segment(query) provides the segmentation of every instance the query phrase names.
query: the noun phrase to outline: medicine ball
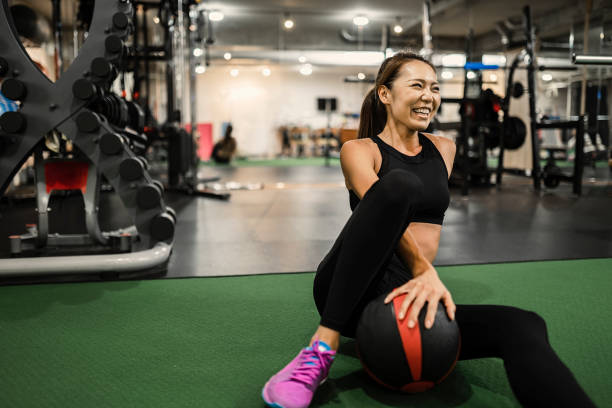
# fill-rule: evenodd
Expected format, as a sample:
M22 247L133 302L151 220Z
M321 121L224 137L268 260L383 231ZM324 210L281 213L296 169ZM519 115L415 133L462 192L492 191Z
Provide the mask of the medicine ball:
M427 303L420 312L417 326L411 329L407 325L407 318L401 321L396 315L406 295L396 296L391 303L384 304L386 293L370 302L365 308L360 318L356 332L357 350L364 369L377 382L391 389L407 392L422 392L443 381L450 373L454 367L458 358L460 349L460 335L457 323L449 319L442 303L438 305L434 323L431 329L425 329L424 321L427 310Z

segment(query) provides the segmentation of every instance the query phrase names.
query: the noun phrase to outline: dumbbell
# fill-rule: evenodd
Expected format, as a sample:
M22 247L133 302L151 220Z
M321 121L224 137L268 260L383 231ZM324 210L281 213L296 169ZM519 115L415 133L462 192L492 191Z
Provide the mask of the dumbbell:
M163 186L160 181L154 180L153 183L144 185L138 189L136 198L138 207L142 209L150 209L160 205L162 197L163 191Z
M129 181L134 181L140 179L144 175L144 171L148 168L148 164L143 157L131 157L122 161L119 168L119 173L122 179Z
M152 237L158 241L165 241L170 239L174 237L175 223L175 219L172 213L165 211L152 219L151 223L150 232Z

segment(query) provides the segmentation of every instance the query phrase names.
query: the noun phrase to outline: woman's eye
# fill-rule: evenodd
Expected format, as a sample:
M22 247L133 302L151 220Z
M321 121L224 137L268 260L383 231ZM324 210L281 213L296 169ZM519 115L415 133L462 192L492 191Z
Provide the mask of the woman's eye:
M414 87L422 88L422 85L417 83L415 84L411 85Z
M440 90L440 88L436 87L435 87L431 89L435 92L439 92Z

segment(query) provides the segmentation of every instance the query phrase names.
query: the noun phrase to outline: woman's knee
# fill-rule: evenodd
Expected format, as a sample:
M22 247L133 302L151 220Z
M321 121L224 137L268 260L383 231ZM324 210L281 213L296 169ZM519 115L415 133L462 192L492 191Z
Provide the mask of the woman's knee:
M506 338L514 343L517 342L524 342L543 341L548 342L548 334L545 320L538 313L517 308L510 307L507 312L505 321L503 325Z
M424 188L423 184L417 176L407 171L399 169L395 169L390 171L380 179L378 188L380 193L388 203L396 203L400 204L413 201L417 199L423 194Z

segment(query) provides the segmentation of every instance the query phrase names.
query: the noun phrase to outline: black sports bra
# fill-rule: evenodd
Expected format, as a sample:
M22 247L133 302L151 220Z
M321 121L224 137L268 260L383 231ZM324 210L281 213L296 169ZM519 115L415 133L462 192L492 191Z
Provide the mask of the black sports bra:
M448 184L448 170L440 153L431 140L425 135L418 133L419 140L422 150L415 156L409 156L400 152L375 135L372 139L378 146L383 160L377 177L381 178L392 169L402 169L417 175L425 187L423 199L418 206L413 222L429 223L442 225L445 212L449 205L450 199ZM354 210L360 200L353 191L349 190L350 209Z

